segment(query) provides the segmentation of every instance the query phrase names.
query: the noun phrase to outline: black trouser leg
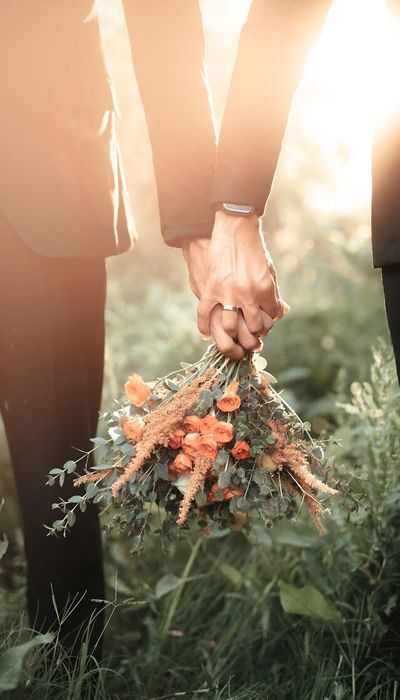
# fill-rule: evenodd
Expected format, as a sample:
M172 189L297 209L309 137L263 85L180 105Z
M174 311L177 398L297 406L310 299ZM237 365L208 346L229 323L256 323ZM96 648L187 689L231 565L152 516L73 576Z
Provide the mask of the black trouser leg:
M382 276L387 317L392 342L393 346L398 377L400 383L400 265L393 265L382 268ZM400 640L399 636L400 624L400 606L397 605L391 615L389 629L385 636L384 643L388 645L391 653L395 655L396 660L400 660Z
M90 448L89 438L95 436L103 376L105 273L105 260L71 259L49 259L38 255L26 247L0 218L0 392L1 410L6 430L21 509L28 571L28 604L31 623L36 628L48 629L57 622L56 605L61 615L68 603L84 597L63 623L62 636L72 642L72 634L99 606L91 600L104 598L104 587L100 531L96 507L91 507L83 514L79 512L77 522L66 539L47 536L44 524L50 524L59 516L50 506L61 496L66 499L76 491L70 479L63 489L45 486L46 476L50 469L80 456L76 448L86 450ZM94 634L100 633L102 621L99 615Z
M386 310L389 328L393 345L398 376L400 382L400 265L393 265L382 268L382 276L385 300Z

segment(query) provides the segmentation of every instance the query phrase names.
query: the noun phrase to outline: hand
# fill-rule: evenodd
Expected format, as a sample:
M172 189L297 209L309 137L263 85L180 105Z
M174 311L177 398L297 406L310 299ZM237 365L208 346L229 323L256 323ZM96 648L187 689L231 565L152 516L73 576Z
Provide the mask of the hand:
M274 322L269 314L262 309L257 309L261 320L262 328L256 335L250 332L242 312L238 313L223 311L221 303L233 303L227 301L223 282L221 286L224 296L210 305L209 322L206 333L202 333L203 337L208 337L212 334L217 345L223 353L235 359L242 359L246 350L256 350L260 344L259 337L268 333L273 326ZM210 269L215 269L211 255L222 256L221 261L226 260L226 249L223 254L223 242L219 236L218 246L208 239L190 239L183 242L183 252L188 268L190 285L195 295L201 300L209 284L208 274ZM275 270L258 229L258 220L256 226L258 247L253 246L253 254L261 252L262 260L269 273L273 275L273 287L285 313L290 308L281 301L277 286ZM239 219L221 213L227 224L225 231L227 235L231 235L231 225ZM248 260L248 251L243 240L242 249L243 254ZM213 235L214 236L220 218L218 213ZM245 224L250 220L241 217L239 221ZM229 316L234 317L230 328L229 324ZM251 228L254 229L254 216L251 222ZM281 317L282 313L278 312L277 317ZM257 265L256 270L261 266Z
M234 339L225 332L222 326L222 307L219 303L213 310L211 314L210 325L210 332L219 350L233 359L239 360L243 358L246 350L257 349L260 344L260 339L249 333L241 313L238 328L238 338ZM209 239L196 238L183 241L182 246L182 250L188 269L188 273L190 286L194 294L200 299L206 285L207 263L207 259L210 242ZM209 335L203 338L208 339Z
M200 300L198 311L198 325L202 336L209 336L211 329L211 312L217 304L230 304L241 308L248 331L255 337L261 337L270 331L274 321L281 318L289 309L280 296L275 269L260 231L257 217L236 217L217 211L211 240L203 243L202 254L196 259L197 250L192 252L188 261L189 272ZM224 331L232 338L237 338L240 325L240 314L222 310L221 321Z

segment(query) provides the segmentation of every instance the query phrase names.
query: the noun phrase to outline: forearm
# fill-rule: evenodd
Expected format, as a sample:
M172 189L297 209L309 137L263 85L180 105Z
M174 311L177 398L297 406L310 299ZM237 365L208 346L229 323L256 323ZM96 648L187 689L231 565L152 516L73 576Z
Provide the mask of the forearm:
M198 0L124 0L125 12L131 43L133 62L145 111L152 149L159 204L162 233L167 243L178 245L182 237L211 236L213 221L213 211L210 205L212 184L216 154L216 142L204 70L204 40Z
M255 205L258 216L262 214L271 188L294 91L298 85L309 48L318 36L331 1L329 0L254 0L247 21L242 30L235 67L233 73L219 141L217 164L212 193L212 202L228 201Z

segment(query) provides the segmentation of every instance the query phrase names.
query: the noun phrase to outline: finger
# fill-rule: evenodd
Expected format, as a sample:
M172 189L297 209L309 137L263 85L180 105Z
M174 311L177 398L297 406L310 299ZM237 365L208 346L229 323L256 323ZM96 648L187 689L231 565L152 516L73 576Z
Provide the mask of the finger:
M222 310L221 306L216 306L213 310L211 316L210 328L216 344L220 352L234 360L241 360L244 356L244 350L231 336L226 333L222 325Z
M242 348L247 351L254 350L259 346L260 342L259 338L251 333L248 328L242 313L238 313L238 328L237 339Z
M238 319L239 315L238 311L234 311L224 310L222 306L221 322L223 329L227 334L233 338L236 338L238 333Z
M203 295L200 299L197 309L197 323L199 331L203 338L209 338L211 334L210 325L212 312L215 307L216 303L212 298Z
M248 329L250 333L254 335L259 337L264 335L264 327L261 309L260 307L254 304L249 305L242 305L242 312Z
M283 307L283 303L280 297L277 292L275 284L271 283L260 299L259 304L261 309L265 312L274 320L278 320L282 317L284 312Z
M273 280L275 288L275 300L277 303L276 315L273 316L274 320L279 320L283 318L284 314L288 312L290 308L283 300L280 291L278 279L276 269L271 258L270 263L270 270Z
M275 324L273 320L265 311L260 311L263 319L264 329L262 336L257 338L257 345L251 349L255 352L260 352L263 348L263 343L261 337L266 336L273 328Z
M266 335L271 331L274 326L274 319L268 314L265 311L261 310L261 313L263 321L264 331L264 335Z

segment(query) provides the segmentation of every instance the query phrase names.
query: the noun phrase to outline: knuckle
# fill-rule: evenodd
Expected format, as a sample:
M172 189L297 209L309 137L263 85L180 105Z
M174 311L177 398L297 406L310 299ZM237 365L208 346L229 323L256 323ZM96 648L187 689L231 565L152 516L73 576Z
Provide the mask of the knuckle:
M250 319L248 322L248 330L254 335L256 335L263 332L264 327L262 321L259 319Z
M218 346L220 351L224 354L229 354L232 350L233 346L233 342L229 342L228 340L223 340L225 341L219 341Z
M251 338L244 340L241 344L244 349L249 351L254 349L258 346L259 342L258 339L249 339Z

